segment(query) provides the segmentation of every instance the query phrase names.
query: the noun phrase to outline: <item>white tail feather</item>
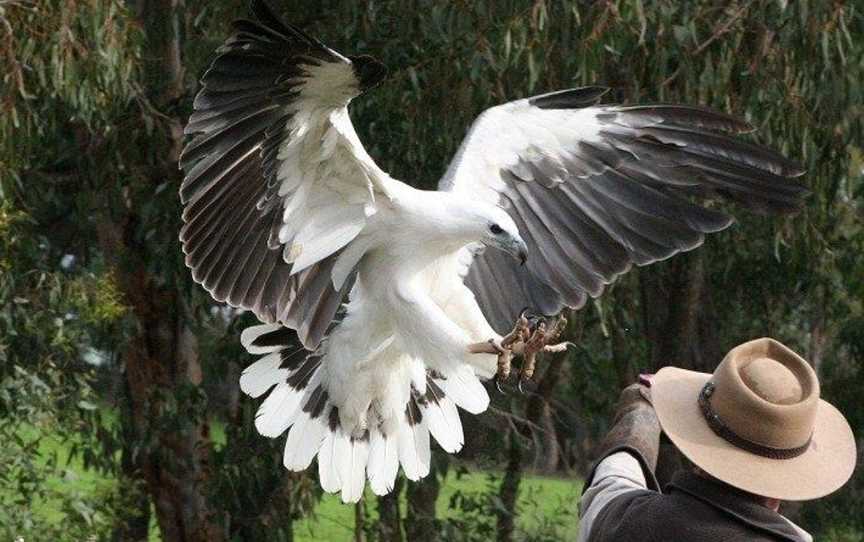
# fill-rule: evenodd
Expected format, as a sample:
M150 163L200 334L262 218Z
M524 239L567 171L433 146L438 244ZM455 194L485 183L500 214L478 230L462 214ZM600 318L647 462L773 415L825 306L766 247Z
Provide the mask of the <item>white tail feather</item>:
M410 480L415 481L424 477L429 473L431 462L431 454L428 427L425 419L411 426L406 419L400 426L397 442L399 459L406 477Z
M423 412L424 418L428 420L429 431L444 451L450 453L457 453L464 444L464 436L460 418L455 404L449 398L445 397L438 400L437 404L432 401L428 402Z
M363 493L366 479L366 468L369 452L369 444L367 440L357 439L349 439L347 448L340 451L343 461L340 469L342 482L341 497L343 503L353 503L359 501Z
M367 471L371 488L376 495L386 495L393 489L398 471L399 462L396 438L387 438L379 430L372 430L370 437L370 446Z
M377 387L362 387L360 378L347 380L351 394L370 394L366 397L348 395L351 402L346 402L344 391L332 394L331 369L320 371L330 362L326 350L307 356L302 350L289 354L289 344L271 345L280 341L291 342L275 324L252 327L243 334L243 343L249 351L265 355L244 370L240 378L241 390L253 397L260 397L270 390L257 412L255 424L261 435L274 438L288 430L283 456L284 467L296 471L307 469L316 455L322 490L331 493L340 492L343 502L357 502L362 496L367 478L373 492L378 495L388 494L393 489L400 464L408 479L416 481L428 475L431 467L430 434L448 454L458 452L464 444L464 434L457 406L475 414L487 409L489 396L470 366L462 365L443 375L428 374L421 360L412 360L413 365L405 366ZM363 426L347 427L342 424L354 425L353 418L339 415L344 407L348 413L353 403L370 405L368 412L360 412ZM399 401L410 388L409 400L400 413ZM367 421L371 422L368 428L368 439L351 438L363 432ZM379 406L386 398L393 406L383 409ZM360 366L368 366L372 361L364 357ZM387 348L375 348L374 355L380 355Z
M446 395L452 399L455 404L472 414L478 414L483 412L488 408L489 402L488 394L470 366L466 365L461 365L454 371L445 375L446 379L437 382Z
M265 324L254 326L244 329L241 335L241 345L251 354L265 354L279 350L284 349L285 345L280 345L264 347L253 346L252 343L254 340L262 335L276 331L283 327L281 324Z
M319 480L322 488L325 492L334 493L341 490L341 478L336 466L335 453L336 441L341 437L340 433L329 431L326 434L318 455L318 460Z
M277 437L290 427L299 412L301 401L304 396L303 391L294 390L291 386L284 382L276 386L259 408L256 414L255 425L259 433L263 436L272 438Z
M312 419L308 413L303 412L299 415L298 419L291 428L286 443L283 458L283 465L291 471L301 471L308 468L321 447L327 431L326 422L326 415L322 418Z
M284 382L288 375L289 371L285 369L278 369L281 362L281 356L279 352L273 352L260 359L245 369L241 375L240 380L240 386L242 391L251 397L256 398L263 394L275 385L281 382Z

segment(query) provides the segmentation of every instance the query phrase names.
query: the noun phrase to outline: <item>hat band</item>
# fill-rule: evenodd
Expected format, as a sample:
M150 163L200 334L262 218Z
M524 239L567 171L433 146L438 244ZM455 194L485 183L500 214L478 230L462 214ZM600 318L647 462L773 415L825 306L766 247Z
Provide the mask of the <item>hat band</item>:
M775 448L762 445L741 437L728 427L713 410L709 400L715 389L713 382L709 381L702 389L698 400L702 413L713 432L734 446L757 455L773 459L791 459L801 455L809 448L812 438L812 433L804 445L792 448Z

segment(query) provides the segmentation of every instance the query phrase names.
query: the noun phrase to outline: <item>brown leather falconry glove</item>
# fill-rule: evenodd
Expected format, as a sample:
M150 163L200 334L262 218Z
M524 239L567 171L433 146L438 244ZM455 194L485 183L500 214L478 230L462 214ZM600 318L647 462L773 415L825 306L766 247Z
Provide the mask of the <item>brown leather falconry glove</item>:
M650 402L650 389L641 384L632 384L623 390L620 395L612 427L597 449L598 463L608 456L619 451L628 451L641 463L649 489L659 490L654 473L657 464L661 429L657 416ZM585 485L589 486L596 467L596 463Z

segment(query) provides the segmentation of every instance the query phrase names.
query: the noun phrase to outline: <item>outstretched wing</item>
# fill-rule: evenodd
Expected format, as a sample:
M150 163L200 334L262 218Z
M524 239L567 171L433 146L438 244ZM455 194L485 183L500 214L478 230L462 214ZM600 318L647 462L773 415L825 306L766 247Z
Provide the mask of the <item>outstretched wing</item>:
M184 148L180 162L185 175L180 194L184 206L181 242L194 278L217 300L251 310L264 322L279 322L297 330L302 343L309 349L317 346L351 282L344 271L335 285L332 278L337 256L362 230L369 216L376 212L376 187L392 181L367 154L355 132L347 112L348 101L384 78L384 67L368 57L346 58L298 29L281 23L260 0L252 2L257 21L235 21L233 33L218 50L215 60L204 75L185 133L195 135Z
M689 196L720 196L759 212L788 212L797 210L808 190L788 179L802 174L804 170L773 150L728 136L753 130L746 122L706 108L678 105L597 105L606 88L588 87L556 92L504 104L485 111L472 126L438 188L499 203L515 221L531 252L524 268L495 250L477 252L465 278L492 327L501 333L506 332L521 309L527 307L552 315L566 307L579 308L634 264L646 265L701 245L704 234L721 230L732 224L732 217L693 202Z

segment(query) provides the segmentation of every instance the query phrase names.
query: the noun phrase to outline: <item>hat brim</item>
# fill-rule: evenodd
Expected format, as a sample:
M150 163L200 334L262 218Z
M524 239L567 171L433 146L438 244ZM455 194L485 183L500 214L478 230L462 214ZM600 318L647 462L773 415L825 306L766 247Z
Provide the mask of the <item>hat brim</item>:
M851 428L841 413L826 401L820 400L811 444L802 455L789 459L771 459L751 453L736 447L714 433L705 420L698 405L699 392L712 375L666 366L653 377L651 387L651 399L662 428L672 442L689 460L710 475L730 485L757 495L791 501L815 499L831 493L843 485L853 473L856 461L856 445Z

